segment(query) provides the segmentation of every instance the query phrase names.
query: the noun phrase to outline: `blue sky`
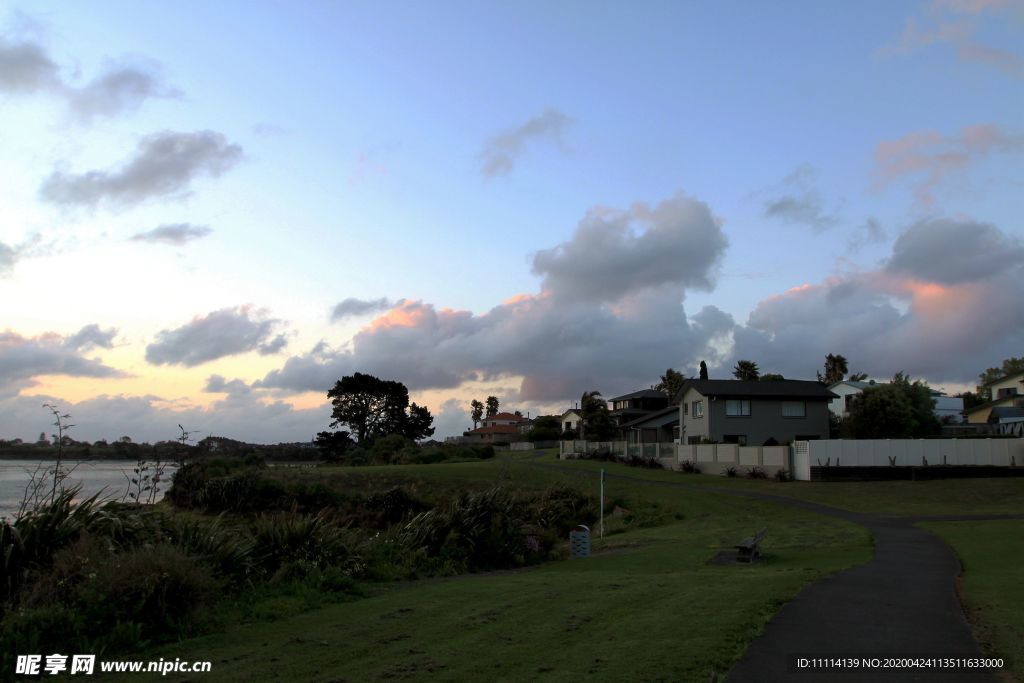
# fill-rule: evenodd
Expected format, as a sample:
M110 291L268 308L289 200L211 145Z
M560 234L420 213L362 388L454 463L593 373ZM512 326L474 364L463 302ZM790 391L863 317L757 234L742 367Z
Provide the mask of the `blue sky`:
M970 387L978 372L1024 350L1020 310L1024 129L1024 5L1016 0L937 0L899 3L269 3L48 3L17 4L0 17L0 203L0 300L5 301L0 348L0 436L34 437L45 425L44 398L76 411L82 438L161 438L182 419L211 434L268 441L305 439L325 426L324 391L343 374L361 370L404 381L435 412L440 436L466 427L469 401L495 392L510 409L556 411L589 389L612 395L654 383L667 366L692 373L701 358L723 377L739 357L794 378L811 378L831 351L880 379L902 369L952 391ZM333 316L337 303L368 302L357 315Z

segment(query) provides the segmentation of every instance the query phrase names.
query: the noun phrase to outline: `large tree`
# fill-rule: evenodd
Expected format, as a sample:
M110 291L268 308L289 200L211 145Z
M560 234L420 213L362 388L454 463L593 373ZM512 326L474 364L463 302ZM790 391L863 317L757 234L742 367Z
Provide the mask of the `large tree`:
M484 404L474 398L471 402L471 418L475 429L483 416Z
M677 396L687 378L684 374L672 368L668 368L661 377L661 381L653 388L664 393L668 398L669 402L673 405L677 403Z
M499 411L499 401L497 397L493 396L488 396L485 401L486 405L486 416L489 417L496 415Z
M848 364L847 360L844 356L840 355L827 354L824 366L825 373L818 372L817 377L819 382L828 385L843 381L848 371Z
M736 379L742 380L755 381L759 378L760 372L756 362L748 360L739 360L733 370L733 374Z
M348 425L360 444L388 434L400 434L411 439L419 439L433 434L434 430L430 425L433 419L428 409L409 402L408 390L400 381L382 380L374 376L356 372L353 376L343 377L327 394L333 405L331 426Z
M707 367L706 362L702 360L699 367L699 378L702 380L708 380L708 371Z
M919 381L911 382L909 377L901 372L896 374L890 384L870 387L851 399L849 414L843 425L844 436L862 439L901 438L917 438L935 435L941 433L941 426L934 414L934 400L927 385Z
M615 437L618 430L610 416L607 404L598 391L583 392L580 403L580 414L582 422L581 437L593 441L606 441Z

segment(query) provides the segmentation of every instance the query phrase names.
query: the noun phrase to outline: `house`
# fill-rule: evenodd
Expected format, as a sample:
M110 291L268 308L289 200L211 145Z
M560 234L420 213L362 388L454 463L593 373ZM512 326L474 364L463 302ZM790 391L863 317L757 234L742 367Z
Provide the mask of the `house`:
M518 414L504 412L484 417L480 427L463 433L463 442L471 443L506 444L520 440L522 434L521 425L530 421L526 418Z
M672 443L678 441L680 432L680 414L678 406L672 405L621 425L625 440L631 444L662 443Z
M983 387L989 390L991 400L985 403L973 407L966 411L967 421L973 424L983 424L991 422L993 408L1017 408L1024 407L1024 371L1019 371L985 384Z
M609 399L610 409L609 414L615 423L621 427L628 423L647 416L655 412L668 408L669 402L668 398L663 392L652 389L637 391Z
M832 400L829 405L829 410L839 418L844 418L848 416L853 397L870 388L884 386L888 383L877 383L873 380L865 381L844 380L828 386L828 389L837 395L836 399ZM933 402L933 412L939 421L945 423L959 423L963 421L963 399L959 397L948 396L939 390L930 389Z
M815 381L783 380L760 381L688 379L680 391L679 418L682 440L689 444L699 443L703 440L744 445L759 446L769 442L784 443L799 440L827 439L829 435L829 402L839 397L823 385Z
M580 434L580 427L582 423L582 416L578 408L574 408L566 411L562 414L560 420L563 431L574 431L577 435Z

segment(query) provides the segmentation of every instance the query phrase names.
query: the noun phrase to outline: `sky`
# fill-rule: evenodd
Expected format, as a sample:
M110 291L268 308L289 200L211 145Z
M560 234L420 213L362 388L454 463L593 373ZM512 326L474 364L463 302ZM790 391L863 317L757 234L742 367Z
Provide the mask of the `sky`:
M829 352L845 355L852 370L884 380L899 370L951 392L971 389L979 373L1024 349L1024 0L831 3L354 2L35 2L0 6L0 438L34 439L53 422L44 402L71 413L75 439L163 440L187 430L255 442L307 441L331 422L326 390L356 371L403 382L434 413L437 438L469 428L469 401L495 394L504 408L534 415L561 412L589 390L609 397L653 385L669 366L693 376L704 359L712 377L727 378L739 358L791 379L813 379Z

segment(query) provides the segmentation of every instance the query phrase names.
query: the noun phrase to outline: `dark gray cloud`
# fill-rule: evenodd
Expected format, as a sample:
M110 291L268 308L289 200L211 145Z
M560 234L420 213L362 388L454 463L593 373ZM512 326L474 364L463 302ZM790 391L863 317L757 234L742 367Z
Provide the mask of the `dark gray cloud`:
M833 278L816 285L804 285L760 302L745 324L734 329L734 349L724 368L741 357L755 360L764 371L780 372L792 378L812 378L828 353L841 353L849 359L852 371L866 371L877 377L888 377L900 370L938 382L972 382L981 370L1018 353L1024 342L1024 259L1018 242L993 226L966 221L925 221L911 226L895 241L892 255L882 270Z
M717 262L725 248L726 240L706 204L680 194L652 208L639 204L626 211L591 211L570 241L535 256L534 271L543 278L540 293L518 295L482 314L437 307L421 301L402 300L357 333L348 348L336 349L322 343L307 353L292 357L253 386L290 391L325 391L341 377L356 370L399 379L412 389L455 388L468 381L520 377L518 401L566 400L587 390L622 392L655 382L666 367L695 367L701 358L714 358L714 345L735 326L732 318L711 306L688 318L683 306L687 287L710 288Z
M1024 263L1024 246L1019 239L1003 232L991 224L965 220L936 219L917 222L896 239L891 257L885 266L888 272L927 281L950 285L989 279L1012 269L1019 269Z
M336 304L331 313L331 322L337 322L352 317L356 317L385 310L393 305L387 298L371 299L366 300L350 297Z
M116 331L102 332L95 324L85 327L76 334L65 337L52 332L34 337L26 337L9 330L0 333L0 395L17 393L20 389L33 384L36 377L44 375L65 375L81 377L105 378L122 377L126 374L109 366L97 359L84 357L83 353L95 346L105 346Z
M0 92L15 93L32 93L40 90L56 88L60 85L57 66L40 46L31 42L11 43L0 37Z
M286 348L288 344L288 336L282 333L277 335L272 339L258 347L258 351L260 355L272 355L278 353Z
M538 252L533 259L533 272L543 278L542 288L561 298L612 301L645 288L674 284L689 288L712 289L717 269L728 243L719 224L705 203L679 193L651 208L640 202L627 211L592 210L580 223L572 238L554 248Z
M220 374L215 374L208 377L203 391L209 393L226 393L234 395L248 395L252 393L252 389L247 383L240 379L228 380Z
M254 351L273 352L280 349L279 341L280 337L272 338L281 321L265 317L262 313L253 311L248 305L234 308L225 308L194 319L188 323L178 328L159 332L155 341L146 347L146 361L156 365L181 365L192 367L220 358Z
M207 130L187 133L165 131L147 136L138 143L135 155L118 169L106 171L95 170L77 174L55 171L44 182L40 190L41 198L53 204L69 207L93 207L101 203L119 207L127 207L149 199L186 192L194 179L204 175L217 177L231 168L243 157L240 145L229 143L222 134Z
M836 225L839 221L837 217L826 210L819 192L813 186L816 175L815 171L809 165L803 165L785 179L779 189L776 197L764 202L764 216L780 220L788 223L808 226L816 233L822 232Z
M91 324L85 326L73 335L67 337L64 342L64 346L69 349L84 351L94 348L104 348L109 349L113 348L113 340L119 330L112 328L104 330L97 324Z
M479 155L482 163L481 172L486 178L506 175L512 171L516 161L528 143L546 140L555 143L558 147L563 147L563 136L565 129L573 123L573 119L554 108L548 108L540 115L532 118L520 125L498 134L487 141Z
M875 218L869 218L851 233L848 239L848 249L852 252L856 252L868 245L882 243L887 239L887 234L880 222Z
M211 234L212 230L208 226L194 225L187 223L180 223L176 224L163 224L151 230L132 235L131 240L157 244L163 244L175 246L181 246Z

